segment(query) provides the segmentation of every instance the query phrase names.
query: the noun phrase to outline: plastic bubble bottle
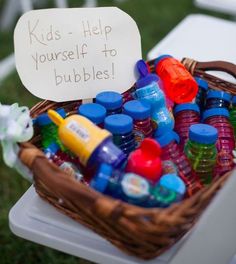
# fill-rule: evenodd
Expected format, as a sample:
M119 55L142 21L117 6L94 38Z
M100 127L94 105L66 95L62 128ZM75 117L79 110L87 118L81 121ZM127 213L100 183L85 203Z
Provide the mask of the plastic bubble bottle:
M115 167L121 167L126 160L126 154L116 146L114 144L112 141L112 135L106 130L100 128L86 118L82 116L78 115L72 115L64 119L58 114L54 110L49 110L48 113L49 116L52 120L58 127L58 134L60 139L65 146L73 153L78 156L80 161L83 166L96 169L100 163L105 162Z
M188 139L190 125L196 124L200 122L200 110L197 104L191 103L184 103L186 104L181 104L177 105L174 109L175 125L174 129L178 134L180 138L180 149L183 151L185 145Z
M157 75L149 73L148 66L143 60L139 60L136 65L140 75L140 79L136 83L136 90L135 94L137 98L148 102L151 106L151 117L153 121L157 128L155 132L157 135L161 135L168 131L173 129L174 125L174 121L169 111L166 106L165 96L163 92L160 88L158 84L159 79Z
M196 96L198 91L198 85L194 79L181 62L169 55L162 55L155 60L155 67L157 75L160 77L163 83L164 90L167 96L173 101L178 104L183 103L191 102Z
M213 177L213 173L216 161L217 150L215 144L217 140L218 134L217 129L212 126L204 124L195 124L190 127L189 132L189 139L185 147L185 153L189 160L191 164L193 169L197 175L200 179L202 184L206 185L211 183Z
M218 153L217 156L217 163L215 169L215 177L220 176L227 172L232 170L234 166L232 150L233 151L235 147L234 133L233 128L230 122L229 121L229 112L227 109L223 108L213 108L208 110L207 110L203 113L203 117L204 123L208 124L216 128L218 132L218 139L216 145Z
M95 98L96 103L97 103L105 107L107 111L107 116L110 115L122 113L122 108L123 100L122 95L116 92L112 91L105 91L96 95L96 100Z
M224 108L229 109L230 104L231 100L231 96L230 94L223 91L220 91L210 90L207 95L205 109L218 108Z
M171 161L177 166L179 174L183 175L187 180L187 188L189 189L189 193L194 193L201 189L202 185L200 183L199 179L192 169L191 165L188 159L181 149L180 148L176 141L176 137L175 132L171 131L164 134L166 135L159 137L155 138L158 143L160 144L162 151L162 153L161 157L162 161L170 160Z
M152 193L153 197L149 202L152 206L150 207L159 207L164 208L169 206L174 203L178 202L182 200L186 192L186 187L184 182L177 175L173 174L164 174L160 179L156 186L152 189Z
M152 125L151 120L151 107L149 103L145 101L137 100L133 100L124 104L123 109L124 107L124 113L128 115L133 118L134 128L133 127L133 132L135 137L136 147L139 147L140 143L142 142L144 138L151 137L152 137L153 133Z
M128 155L135 149L135 140L133 130L133 121L131 117L127 115L123 114L116 114L105 117L104 126L106 130L110 131L113 135L113 140L114 144L118 146L122 151Z

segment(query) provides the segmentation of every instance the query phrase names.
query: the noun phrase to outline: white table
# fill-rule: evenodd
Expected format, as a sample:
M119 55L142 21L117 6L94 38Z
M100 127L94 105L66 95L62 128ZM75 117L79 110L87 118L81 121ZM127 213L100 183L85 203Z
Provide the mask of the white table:
M236 15L236 0L195 0L195 5L201 8L205 8L210 10L217 11L232 15L235 17Z
M58 212L52 207L39 198L32 187L28 190L11 210L9 216L9 222L12 232L21 237L52 248L99 263L106 264L133 264L137 263L160 264L214 264L228 264L236 251L236 213L235 208L236 194L235 190L236 182L236 174L229 180L224 188L208 208L192 231L170 250L158 258L151 261L143 261L126 255L122 253L108 242L92 232ZM149 58L153 58L164 53L169 53L179 58L186 56L204 60L207 59L236 59L236 51L233 45L228 43L228 41L235 41L236 35L236 25L232 23L221 20L199 15L191 15L184 20L162 41L148 54ZM225 43L218 41L211 47L216 36L213 37L208 33L216 30L227 38ZM202 41L198 36L205 34L207 41L203 47ZM198 41L198 48L196 48L196 41Z

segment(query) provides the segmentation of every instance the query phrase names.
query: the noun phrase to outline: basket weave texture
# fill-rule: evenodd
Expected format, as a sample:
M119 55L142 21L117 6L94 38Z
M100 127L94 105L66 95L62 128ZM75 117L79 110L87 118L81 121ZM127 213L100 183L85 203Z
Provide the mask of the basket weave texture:
M204 188L191 197L179 203L174 204L168 208L154 208L150 209L138 207L104 195L77 181L48 160L39 149L40 136L35 129L35 134L33 140L29 143L23 143L20 145L21 149L19 156L22 162L33 172L35 189L41 197L65 214L94 231L128 254L144 259L151 259L161 254L169 248L188 232L197 220L219 189L221 189L230 174L229 173L216 180L209 186ZM205 73L205 70L212 70L212 68L236 74L236 66L225 62L216 62L206 63L201 63L188 59L182 61L188 70L193 74L209 81L210 88L224 90L236 95L236 86ZM31 116L35 117L49 109L54 109L60 107L64 107L66 111L72 114L79 101L61 103L57 103L49 101L43 101L31 109ZM149 63L152 69L152 62ZM197 68L200 64L201 68Z

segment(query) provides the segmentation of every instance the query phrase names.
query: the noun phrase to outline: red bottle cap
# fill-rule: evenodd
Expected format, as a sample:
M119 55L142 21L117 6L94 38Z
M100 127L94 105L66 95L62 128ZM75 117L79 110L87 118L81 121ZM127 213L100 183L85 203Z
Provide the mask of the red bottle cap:
M161 161L160 157L161 153L161 148L159 144L154 140L149 138L145 138L142 142L139 149L136 150L130 154L127 165L126 170L128 172L132 172L144 177L150 181L154 183L158 181L161 175Z

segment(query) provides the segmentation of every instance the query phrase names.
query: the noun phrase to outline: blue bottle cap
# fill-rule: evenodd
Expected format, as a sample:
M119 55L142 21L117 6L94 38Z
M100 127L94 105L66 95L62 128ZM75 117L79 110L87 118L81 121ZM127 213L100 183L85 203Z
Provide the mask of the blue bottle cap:
M231 101L231 94L221 91L210 90L209 92L208 90L207 99L212 98L217 98L222 99L229 102Z
M186 110L191 110L196 112L200 114L200 110L197 104L193 103L185 103L183 104L179 104L175 106L174 111L174 115L178 113L179 112Z
M236 104L236 96L233 96L232 99L232 104Z
M171 131L166 132L165 134L159 137L155 137L155 140L159 143L161 147L164 147L170 143L170 142L175 141L178 143L179 141L179 137L177 133L171 130Z
M96 103L100 104L106 108L108 110L112 110L117 109L121 107L123 102L122 95L116 92L112 91L104 91L106 92L102 92L98 94L97 93L96 99Z
M166 58L172 58L172 56L167 54L163 54L165 55L162 55L156 58L154 62L155 67L156 69L157 64L162 60Z
M218 132L216 128L212 126L205 124L195 124L189 127L189 139L197 143L204 144L214 144L216 141L218 137Z
M48 145L46 149L44 149L44 152L45 154L50 153L54 155L56 154L56 153L60 148L58 144L56 143L50 143L52 144Z
M136 67L140 75L139 81L138 79L136 83L136 88L138 89L148 85L153 82L157 82L159 79L159 77L155 74L153 74L149 73L147 64L146 63L144 60L140 60L136 63Z
M97 191L98 191L102 193L105 191L109 182L110 177L111 179L113 169L111 165L104 163L102 163L99 168L96 174L93 178L91 182L90 181L90 186Z
M131 117L127 115L123 114L114 114L116 115L107 116L104 121L104 128L111 132L113 134L125 134L132 131L133 127L133 121Z
M130 116L135 120L142 120L150 117L151 113L151 105L147 101L141 100L131 100L133 101L128 101L128 102L124 104L123 109L124 107L124 113Z
M37 119L36 123L40 126L48 125L48 124L52 123L52 121L49 117L47 113L44 113L40 115L37 118ZM66 113L64 109L65 108L59 108L55 110L57 111L56 112L62 116L64 118L66 117Z
M184 195L186 191L186 187L184 182L181 179L181 178L174 174L165 174L160 178L159 185L164 187L170 190L174 191L182 196Z
M215 116L224 116L228 118L229 118L229 111L227 109L223 108L214 108L206 110L203 113L203 121L210 117Z
M79 107L78 111L78 115L79 114L87 118L92 121L92 122L96 124L100 124L103 123L104 120L106 115L106 108L100 104L94 103L86 103L88 104L83 104Z
M208 90L208 85L207 81L204 80L198 77L195 77L196 83L197 81L198 86L206 91Z

